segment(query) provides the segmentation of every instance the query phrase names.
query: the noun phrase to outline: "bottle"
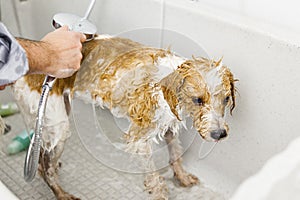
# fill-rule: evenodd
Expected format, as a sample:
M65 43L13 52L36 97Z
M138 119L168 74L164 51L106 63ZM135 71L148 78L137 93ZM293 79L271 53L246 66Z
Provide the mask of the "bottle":
M10 102L5 104L0 104L0 116L5 117L16 113L20 111L19 110L17 104L14 102Z
M22 151L28 148L30 143L30 139L33 136L34 132L33 130L31 131L30 132L30 138L28 133L25 129L24 131L23 131L13 139L11 143L7 146L7 150L8 154L12 155Z

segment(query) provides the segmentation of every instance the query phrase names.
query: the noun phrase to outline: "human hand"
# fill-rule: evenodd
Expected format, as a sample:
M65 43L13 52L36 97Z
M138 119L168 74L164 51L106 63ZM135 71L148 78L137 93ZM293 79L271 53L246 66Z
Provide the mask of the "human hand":
M77 32L69 31L67 26L64 26L54 31L49 33L41 40L45 45L42 45L47 49L49 57L48 59L48 64L41 70L45 73L49 75L53 76L57 78L65 78L70 76L80 68L80 64L82 57L81 48L82 50L82 44L86 39L85 35Z

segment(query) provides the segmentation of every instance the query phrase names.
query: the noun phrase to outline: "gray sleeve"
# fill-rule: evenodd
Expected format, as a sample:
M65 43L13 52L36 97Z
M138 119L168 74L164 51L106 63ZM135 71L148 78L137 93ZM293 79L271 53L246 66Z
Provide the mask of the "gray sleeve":
M0 21L0 86L12 83L27 73L29 69L28 62L25 51L16 40L9 32L4 25Z

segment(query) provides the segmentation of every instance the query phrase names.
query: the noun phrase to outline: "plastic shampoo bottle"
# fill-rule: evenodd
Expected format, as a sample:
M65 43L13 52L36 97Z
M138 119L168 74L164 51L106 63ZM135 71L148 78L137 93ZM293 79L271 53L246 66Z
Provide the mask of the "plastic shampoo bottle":
M34 131L30 131L30 137L29 139L29 133L25 130L23 131L13 139L11 143L7 146L7 151L9 155L15 154L24 150L28 148L30 143L30 139L31 138L32 138Z
M16 113L20 111L19 110L17 104L14 102L10 102L5 104L0 104L0 115L3 117L5 117Z

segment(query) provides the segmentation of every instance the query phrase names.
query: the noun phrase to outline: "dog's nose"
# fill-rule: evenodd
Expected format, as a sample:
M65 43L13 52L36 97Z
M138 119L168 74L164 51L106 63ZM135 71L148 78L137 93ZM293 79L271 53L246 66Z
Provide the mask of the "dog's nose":
M227 135L227 131L224 129L221 129L217 130L211 132L211 137L216 140L219 140L226 137Z

